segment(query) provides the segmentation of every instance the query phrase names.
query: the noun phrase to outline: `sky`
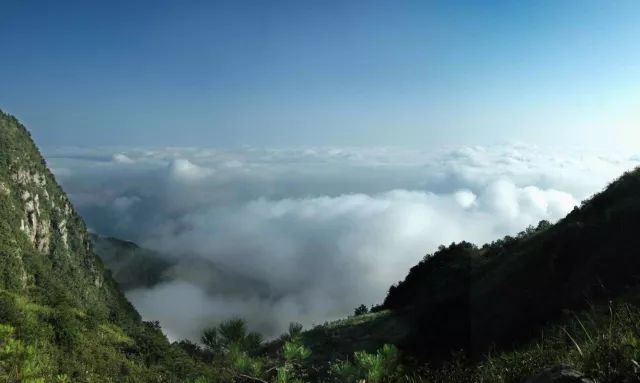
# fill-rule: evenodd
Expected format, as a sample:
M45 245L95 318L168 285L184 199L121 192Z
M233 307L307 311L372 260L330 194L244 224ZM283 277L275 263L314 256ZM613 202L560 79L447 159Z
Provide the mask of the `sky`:
M636 1L268 1L68 1L2 0L0 7L0 85L0 107L26 123L41 146L187 146L212 147L393 146L435 148L514 141L550 145L632 149L640 137L640 53L638 49L640 4Z

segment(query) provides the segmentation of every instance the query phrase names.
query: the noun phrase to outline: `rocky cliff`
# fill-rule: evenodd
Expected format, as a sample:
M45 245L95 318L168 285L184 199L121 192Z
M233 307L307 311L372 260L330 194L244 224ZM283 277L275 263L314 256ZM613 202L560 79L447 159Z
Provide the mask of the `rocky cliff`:
M145 381L183 381L205 372L178 349L169 344L157 323L145 323L124 296L117 284L94 253L87 228L49 169L27 130L13 117L0 111L0 331L0 345L13 354L0 357L0 381L23 381L27 375L46 381L55 381L57 375L69 377L73 382Z

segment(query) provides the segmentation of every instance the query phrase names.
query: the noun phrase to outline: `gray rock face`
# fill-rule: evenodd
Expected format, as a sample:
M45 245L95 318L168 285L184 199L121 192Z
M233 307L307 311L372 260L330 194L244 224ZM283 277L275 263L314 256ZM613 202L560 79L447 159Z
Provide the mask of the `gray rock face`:
M559 365L546 368L534 376L525 381L524 383L597 383L592 380L585 377L580 372L576 371L565 365Z

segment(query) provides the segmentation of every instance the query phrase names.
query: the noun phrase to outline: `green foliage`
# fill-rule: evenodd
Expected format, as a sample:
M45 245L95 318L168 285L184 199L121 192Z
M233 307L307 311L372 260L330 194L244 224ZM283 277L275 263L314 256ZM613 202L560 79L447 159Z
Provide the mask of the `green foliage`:
M287 342L288 341L300 341L303 333L303 325L299 323L295 322L293 322L289 324L288 331L282 335L280 336L279 340L283 343Z
M44 379L42 376L42 367L43 361L39 357L34 346L29 345L25 345L22 341L15 339L15 331L13 327L0 324L0 379L11 382L38 383L44 383Z
M295 338L286 342L283 346L283 354L285 361L292 362L298 362L302 361L306 359L311 355L311 351L304 346L299 339Z
M216 327L209 328L205 330L201 339L202 343L215 355L227 354L233 349L250 354L255 353L261 345L263 340L262 336L255 332L251 332L247 330L245 322L242 319L234 318L221 323Z
M95 254L85 225L56 181L27 131L15 118L0 112L0 321L12 329L9 335L3 327L1 370L3 381L11 382L32 379L43 379L47 382L182 382L201 376L213 381L214 375L206 364L189 356L182 348L170 345L158 326L142 323L139 316Z
M560 364L569 365L600 383L635 382L640 378L640 367L638 363L640 355L640 309L636 306L625 303L592 309L579 315L573 315L562 325L558 324L547 329L539 339L516 350L505 352L490 353L478 361L470 361L461 353L437 368L425 368L413 379L428 383L471 383L479 382L502 383L519 383L546 367Z
M244 322L237 318L220 323L217 327L210 328L204 331L202 338L203 343L212 356L212 364L217 376L223 381L238 382L261 382L300 383L309 381L305 362L312 353L302 342L302 326L297 323L291 323L288 332L280 336L281 347L275 359L261 353L262 338L256 334L248 331ZM180 342L181 346L193 354L202 356L201 350L189 342Z
M201 339L207 350L212 355L214 368L218 371L218 375L234 381L241 381L245 376L256 377L261 376L264 368L264 361L256 355L262 343L262 336L257 333L248 331L246 324L242 319L234 318L221 323L216 327L209 328L205 330ZM193 353L197 351L191 347Z
M303 363L311 356L311 350L304 346L302 342L302 325L295 323L291 323L288 332L284 338L286 339L282 347L283 364L276 369L277 372L275 382L280 383L295 383L302 382L307 376Z
M334 374L336 382L353 383L364 381L371 383L393 382L400 378L402 371L400 363L400 357L398 349L392 345L385 345L375 353L368 353L364 351L355 352L353 361L344 361L335 363L332 367L332 373Z
M247 351L243 350L241 344L235 343L230 345L224 356L223 363L228 362L235 375L239 376L243 375L252 376L261 376L263 369L263 363L260 358L252 357L249 355Z
M640 259L637 255L637 232L640 215L640 169L626 174L556 224L542 221L536 226L531 226L514 236L509 236L481 247L465 242L442 246L411 269L405 279L390 288L384 303L385 308L401 313L413 323L411 333L401 345L422 360L442 360L448 358L452 351L463 349L470 353L469 357L476 358L495 347L498 351L526 341L537 334L545 324L558 319L564 309L577 310L585 309L585 300L613 299L638 282L637 275L640 268Z
M164 273L174 264L159 253L146 249L140 247L134 243L109 237L103 237L96 234L91 234L90 237L94 247L95 252L108 267L114 278L122 288L126 291L137 288L152 287L164 281Z

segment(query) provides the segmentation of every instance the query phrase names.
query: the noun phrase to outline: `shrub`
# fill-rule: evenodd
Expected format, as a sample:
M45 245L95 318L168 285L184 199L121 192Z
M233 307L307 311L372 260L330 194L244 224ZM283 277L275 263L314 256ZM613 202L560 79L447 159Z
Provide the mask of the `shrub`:
M369 311L367 307L363 304L361 304L361 305L355 308L354 313L355 316L359 316L367 314Z
M339 362L332 365L331 370L337 382L342 382L344 383L365 381L369 383L374 383L391 382L400 377L401 373L400 357L398 349L392 345L385 345L374 354L371 354L364 351L355 352L353 362L345 361Z

